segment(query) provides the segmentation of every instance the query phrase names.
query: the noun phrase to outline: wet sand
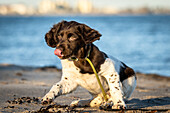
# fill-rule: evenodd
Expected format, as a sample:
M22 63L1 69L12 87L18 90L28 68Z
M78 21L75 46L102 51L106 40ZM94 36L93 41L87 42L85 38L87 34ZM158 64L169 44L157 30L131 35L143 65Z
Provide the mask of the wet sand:
M45 67L41 68L25 67L6 64L1 64L0 67L0 112L44 112L48 111L55 112L104 112L111 112L109 111L101 110L98 108L83 107L71 108L70 109L68 105L74 100L79 99L89 99L90 97L89 93L84 89L80 87L77 90L70 94L60 96L50 105L45 106L41 105L39 100L48 92L52 85L60 80L61 76L61 70L57 69L54 67ZM147 74L137 73L137 86L134 92L131 97L127 103L127 110L124 110L128 113L135 112L170 112L170 77L165 77L154 74ZM117 110L116 111L121 112Z

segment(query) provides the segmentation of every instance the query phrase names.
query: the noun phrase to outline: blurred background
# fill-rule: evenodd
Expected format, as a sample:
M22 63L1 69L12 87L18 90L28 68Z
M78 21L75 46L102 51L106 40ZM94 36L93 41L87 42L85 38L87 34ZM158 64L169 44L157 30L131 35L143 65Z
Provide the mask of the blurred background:
M3 15L45 15L55 15L62 14L60 15L69 14L163 14L170 14L170 1L168 0L155 0L157 1L149 0L0 0L0 14Z
M101 40L94 43L103 51L112 56L113 56L122 61L139 72L146 73L152 73L159 74L163 76L170 76L170 0L155 0L157 1L149 0L0 0L0 64L12 64L24 66L31 66L35 67L48 66L56 66L59 68L61 68L60 60L53 54L54 49L47 46L45 41L44 36L50 29L53 25L63 20L71 21L72 20L87 24L89 26L99 31L102 35Z

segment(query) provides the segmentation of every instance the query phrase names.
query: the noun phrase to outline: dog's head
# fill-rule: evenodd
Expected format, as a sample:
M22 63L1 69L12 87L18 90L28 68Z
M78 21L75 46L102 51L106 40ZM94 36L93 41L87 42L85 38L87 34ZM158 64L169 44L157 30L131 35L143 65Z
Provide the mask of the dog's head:
M64 59L68 58L76 54L81 48L86 46L86 45L91 43L95 41L100 39L101 34L97 31L84 24L79 23L74 21L66 22L68 21L63 21L59 23L54 25L48 33L46 33L45 38L46 41L48 45L49 46L57 49L54 52L59 58Z

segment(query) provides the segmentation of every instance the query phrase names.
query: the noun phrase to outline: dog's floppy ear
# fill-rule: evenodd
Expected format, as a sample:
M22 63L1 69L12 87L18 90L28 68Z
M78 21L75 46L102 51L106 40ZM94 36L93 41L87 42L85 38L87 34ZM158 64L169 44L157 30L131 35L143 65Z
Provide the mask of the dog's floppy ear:
M55 48L58 41L58 37L57 39L58 34L61 30L61 28L62 30L66 22L67 24L67 21L62 21L59 23L54 25L52 29L51 27L51 29L47 34L46 32L45 38L47 45L54 48L54 46Z
M86 45L87 44L88 44L100 39L100 38L102 35L97 31L84 24L82 24L78 26L78 30L83 34L83 39Z

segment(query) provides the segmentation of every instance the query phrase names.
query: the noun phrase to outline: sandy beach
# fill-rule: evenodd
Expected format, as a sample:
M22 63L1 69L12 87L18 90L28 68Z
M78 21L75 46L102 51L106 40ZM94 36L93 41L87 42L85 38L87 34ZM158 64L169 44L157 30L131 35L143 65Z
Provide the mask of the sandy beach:
M71 108L70 109L68 105L74 100L79 99L86 99L90 98L89 93L84 89L80 87L77 90L70 94L64 95L59 97L50 105L44 106L40 104L40 99L48 92L52 85L60 80L61 76L61 70L54 67L47 67L39 68L27 67L5 64L1 64L0 67L0 112L49 112L87 112L111 112L109 111L101 110L98 108L83 107ZM154 74L149 74L137 73L137 86L134 92L131 97L127 103L127 110L124 110L128 113L133 112L170 112L170 77L165 77ZM120 112L119 110L115 110L115 112Z

